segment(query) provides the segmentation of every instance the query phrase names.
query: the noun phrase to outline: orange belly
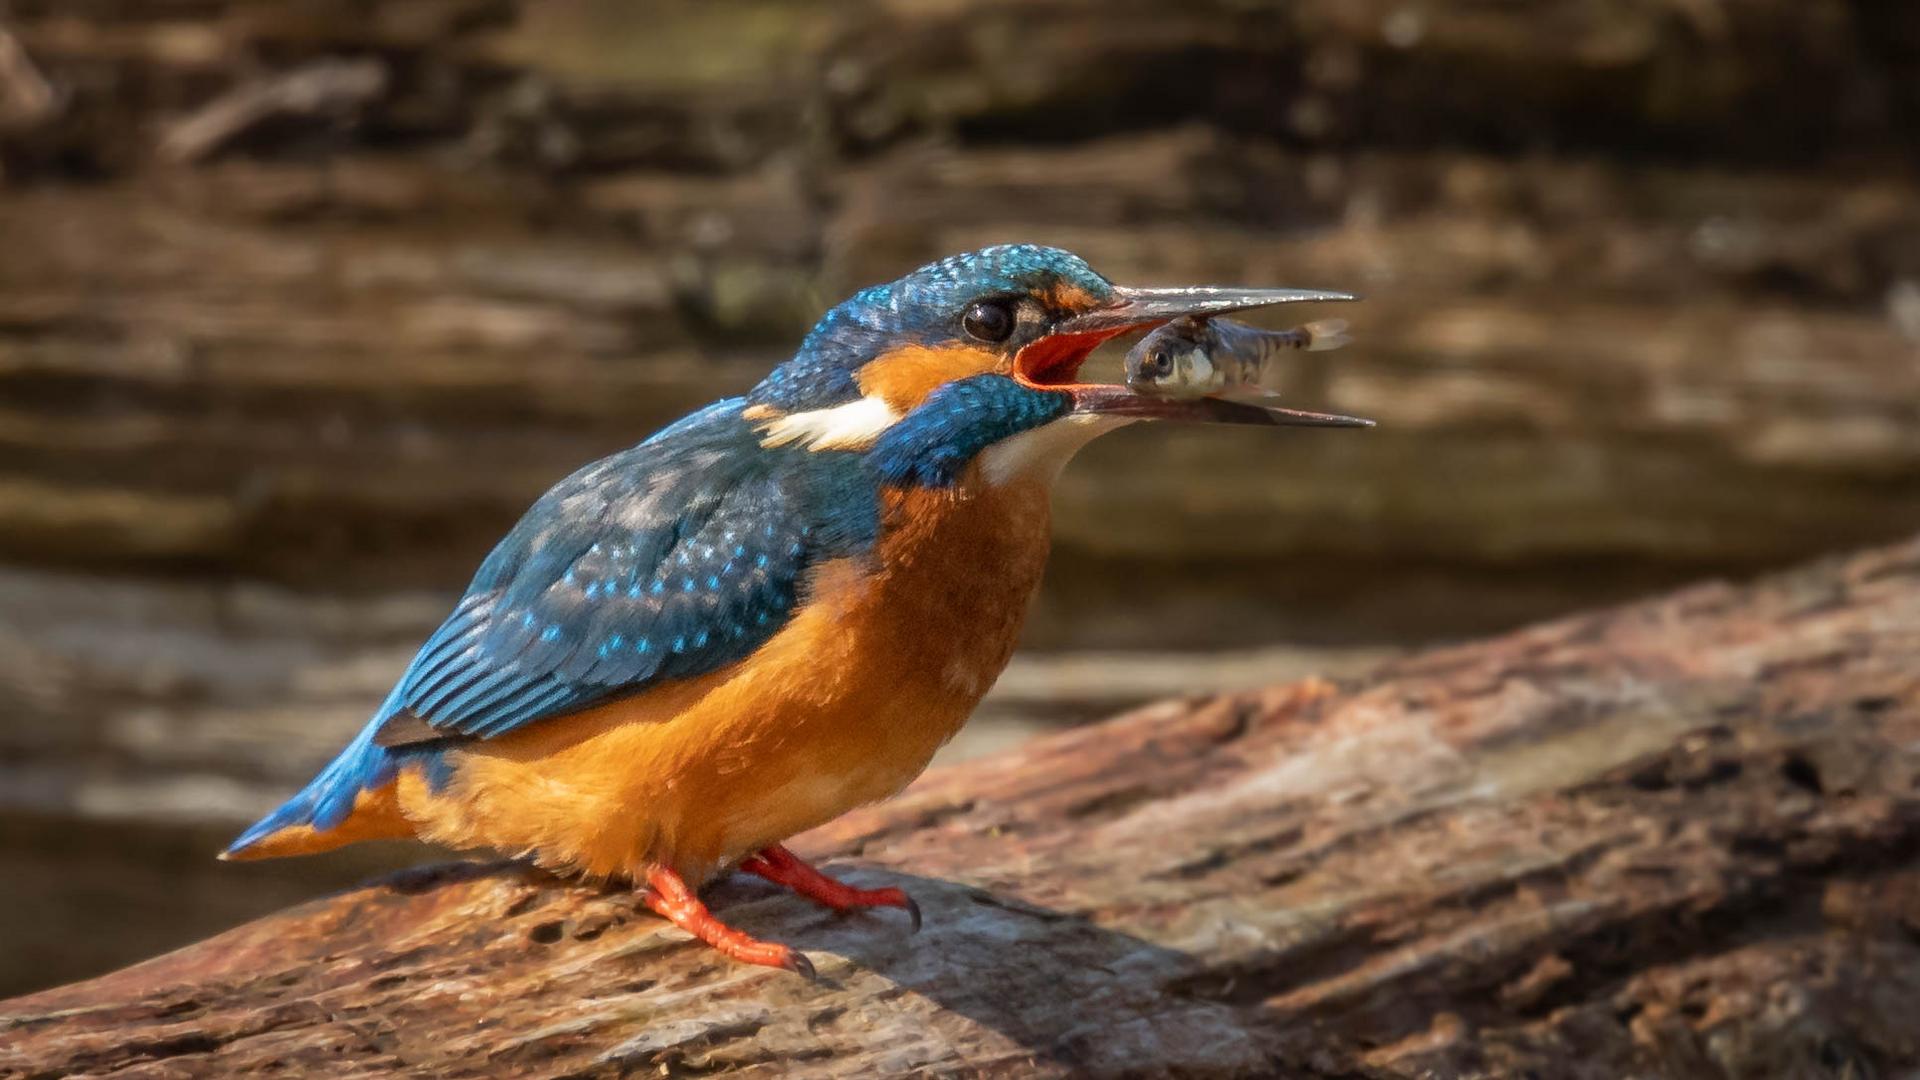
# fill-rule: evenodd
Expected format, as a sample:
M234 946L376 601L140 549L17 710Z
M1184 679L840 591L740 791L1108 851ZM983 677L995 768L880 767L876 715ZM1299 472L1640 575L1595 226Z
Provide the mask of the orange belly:
M416 772L401 775L399 804L423 838L452 845L531 854L545 866L600 874L639 874L652 865L669 866L695 884L753 852L900 789L922 771L937 748L955 733L1007 662L1042 571L1048 547L1048 495L1040 482L987 487L974 482L954 492L919 491L888 494L882 539L871 559L837 561L817 570L801 607L783 629L747 659L728 668L450 751L452 780L435 793Z

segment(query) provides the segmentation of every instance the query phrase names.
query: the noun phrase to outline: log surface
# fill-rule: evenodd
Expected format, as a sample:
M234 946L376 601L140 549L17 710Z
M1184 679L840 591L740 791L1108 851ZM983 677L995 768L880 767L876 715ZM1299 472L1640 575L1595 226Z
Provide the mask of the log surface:
M994 240L1060 242L1121 280L1321 284L1363 290L1351 349L1302 358L1291 399L1380 419L1364 436L1139 426L1089 447L1059 485L1056 554L1022 643L1036 653L1184 652L1266 645L1386 648L1474 637L1720 573L1750 574L1920 530L1920 6L1887 0L1791 0L1409 4L1401 0L960 0L657 0L428 0L16 0L0 5L0 717L0 867L35 867L34 886L0 894L0 994L93 974L317 890L321 870L278 870L280 886L235 895L186 859L271 808L351 737L495 540L559 476L765 374L834 300L925 259ZM1022 712L1027 725L1112 711L1056 696ZM1206 671L1173 665L1163 687L1225 688ZM143 920L109 917L160 896Z
M919 936L890 914L836 917L756 882L724 881L710 898L738 926L806 948L822 979L731 965L645 913L622 891L548 879L511 865L463 864L407 873L298 907L113 975L0 1004L0 1076L288 1075L589 1076L737 1069L797 1077L921 1070L989 1075L1159 1073L1328 1076L1876 1076L1920 1068L1920 539L1741 587L1718 584L1394 662L1373 676L1161 704L998 756L930 773L899 799L846 817L798 844L857 882L908 887L928 916Z

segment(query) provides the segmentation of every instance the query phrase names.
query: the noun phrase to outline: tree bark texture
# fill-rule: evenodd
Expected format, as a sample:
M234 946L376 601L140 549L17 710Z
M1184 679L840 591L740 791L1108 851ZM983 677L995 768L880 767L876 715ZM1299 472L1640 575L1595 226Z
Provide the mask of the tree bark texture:
M513 865L464 864L411 872L294 908L117 974L0 1004L0 1075L345 1075L382 1070L445 1076L615 1076L738 1069L770 1075L837 1076L913 1070L970 1075L1113 1075L1858 1077L1904 1075L1920 1059L1920 539L1740 587L1718 584L1397 661L1364 679L1299 681L1265 691L1164 703L994 757L930 773L901 797L807 835L798 847L858 882L909 888L928 916L918 936L890 913L839 918L756 882L726 880L710 898L737 926L808 949L820 981L728 963L641 910L626 891L540 877Z

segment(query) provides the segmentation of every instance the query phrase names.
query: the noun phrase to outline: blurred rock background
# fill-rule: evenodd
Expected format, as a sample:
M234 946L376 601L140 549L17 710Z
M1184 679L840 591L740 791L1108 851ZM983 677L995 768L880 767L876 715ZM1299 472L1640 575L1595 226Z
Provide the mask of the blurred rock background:
M1739 575L1920 528L1920 9L1899 0L1211 0L1205 3L709 0L0 0L0 994L97 972L417 855L409 849L231 868L209 858L232 831L294 787L359 725L490 544L549 482L706 400L743 389L788 352L825 305L949 251L1018 238L1072 247L1118 281L1317 285L1362 290L1351 349L1301 359L1293 399L1381 420L1369 434L1133 430L1093 446L1067 474L1058 497L1056 557L1019 660L956 752L966 754L1154 696L1356 670L1384 655L1711 575Z

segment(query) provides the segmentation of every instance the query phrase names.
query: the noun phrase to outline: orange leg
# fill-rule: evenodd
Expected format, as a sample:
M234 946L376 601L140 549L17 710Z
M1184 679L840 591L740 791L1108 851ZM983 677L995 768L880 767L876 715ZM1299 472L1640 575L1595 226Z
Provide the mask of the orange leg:
M801 953L781 944L761 941L728 926L715 917L679 875L670 869L656 867L647 874L647 887L641 898L652 910L729 957L743 962L792 970L809 979L816 977L811 962Z
M771 845L741 863L739 868L786 887L802 895L837 911L874 907L899 907L909 912L914 932L921 927L921 914L917 904L900 888L859 889L829 877L805 862L780 845Z

